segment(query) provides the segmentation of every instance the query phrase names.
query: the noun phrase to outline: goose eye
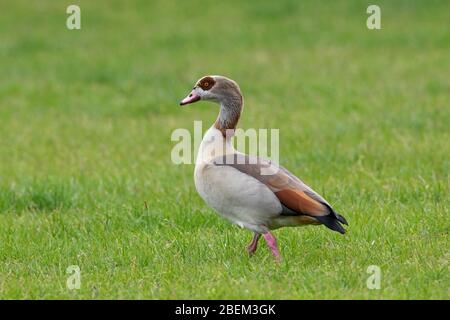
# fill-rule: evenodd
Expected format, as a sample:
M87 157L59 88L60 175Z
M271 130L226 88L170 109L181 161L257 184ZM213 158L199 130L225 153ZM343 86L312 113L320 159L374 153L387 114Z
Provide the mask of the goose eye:
M201 79L199 83L199 85L202 89L206 91L211 89L214 86L215 82L213 78L209 77L204 77L206 78Z

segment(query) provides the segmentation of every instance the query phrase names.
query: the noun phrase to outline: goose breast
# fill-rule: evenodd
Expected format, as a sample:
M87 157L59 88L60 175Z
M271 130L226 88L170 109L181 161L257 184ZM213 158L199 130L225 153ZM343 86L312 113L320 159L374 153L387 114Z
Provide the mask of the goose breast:
M209 162L196 164L195 173L195 185L198 192L205 202L215 209L222 216L241 227L244 227L254 232L263 233L268 231L272 219L278 216L282 211L281 203L275 195L267 186L256 179L230 166L218 166Z

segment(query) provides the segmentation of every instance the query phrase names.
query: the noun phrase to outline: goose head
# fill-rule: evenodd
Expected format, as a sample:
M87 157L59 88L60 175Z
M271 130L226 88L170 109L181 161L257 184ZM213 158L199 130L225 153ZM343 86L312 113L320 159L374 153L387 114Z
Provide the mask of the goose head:
M197 102L201 100L210 101L224 105L230 104L237 105L235 104L242 105L242 95L239 86L235 81L223 76L213 75L215 76L205 76L199 79L196 83L190 94L180 101L181 106Z

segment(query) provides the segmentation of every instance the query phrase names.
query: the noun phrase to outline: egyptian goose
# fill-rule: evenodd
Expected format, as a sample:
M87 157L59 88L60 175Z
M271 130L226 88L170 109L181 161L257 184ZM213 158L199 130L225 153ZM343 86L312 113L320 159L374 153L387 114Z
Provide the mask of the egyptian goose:
M195 85L189 95L180 102L182 106L202 100L214 102L220 104L220 110L217 120L205 134L198 151L194 175L196 189L205 202L217 211L220 215L241 227L251 230L254 234L253 238L247 249L250 255L256 251L259 240L262 234L276 259L280 261L280 255L275 237L270 231L281 227L323 224L330 229L344 234L345 230L340 223L347 225L346 219L335 211L330 204L303 182L283 167L276 165L270 161L259 157L246 155L235 150L231 140L243 107L243 97L237 83L229 78L215 75L202 77Z

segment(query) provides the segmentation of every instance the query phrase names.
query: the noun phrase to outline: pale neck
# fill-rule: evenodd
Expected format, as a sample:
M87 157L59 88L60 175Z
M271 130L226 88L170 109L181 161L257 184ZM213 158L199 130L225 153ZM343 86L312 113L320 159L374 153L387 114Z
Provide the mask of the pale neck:
M243 100L242 95L238 95L232 96L222 101L220 107L220 111L217 119L214 125L215 128L221 131L223 136L226 137L234 135L234 131L236 127L240 117L243 106Z

